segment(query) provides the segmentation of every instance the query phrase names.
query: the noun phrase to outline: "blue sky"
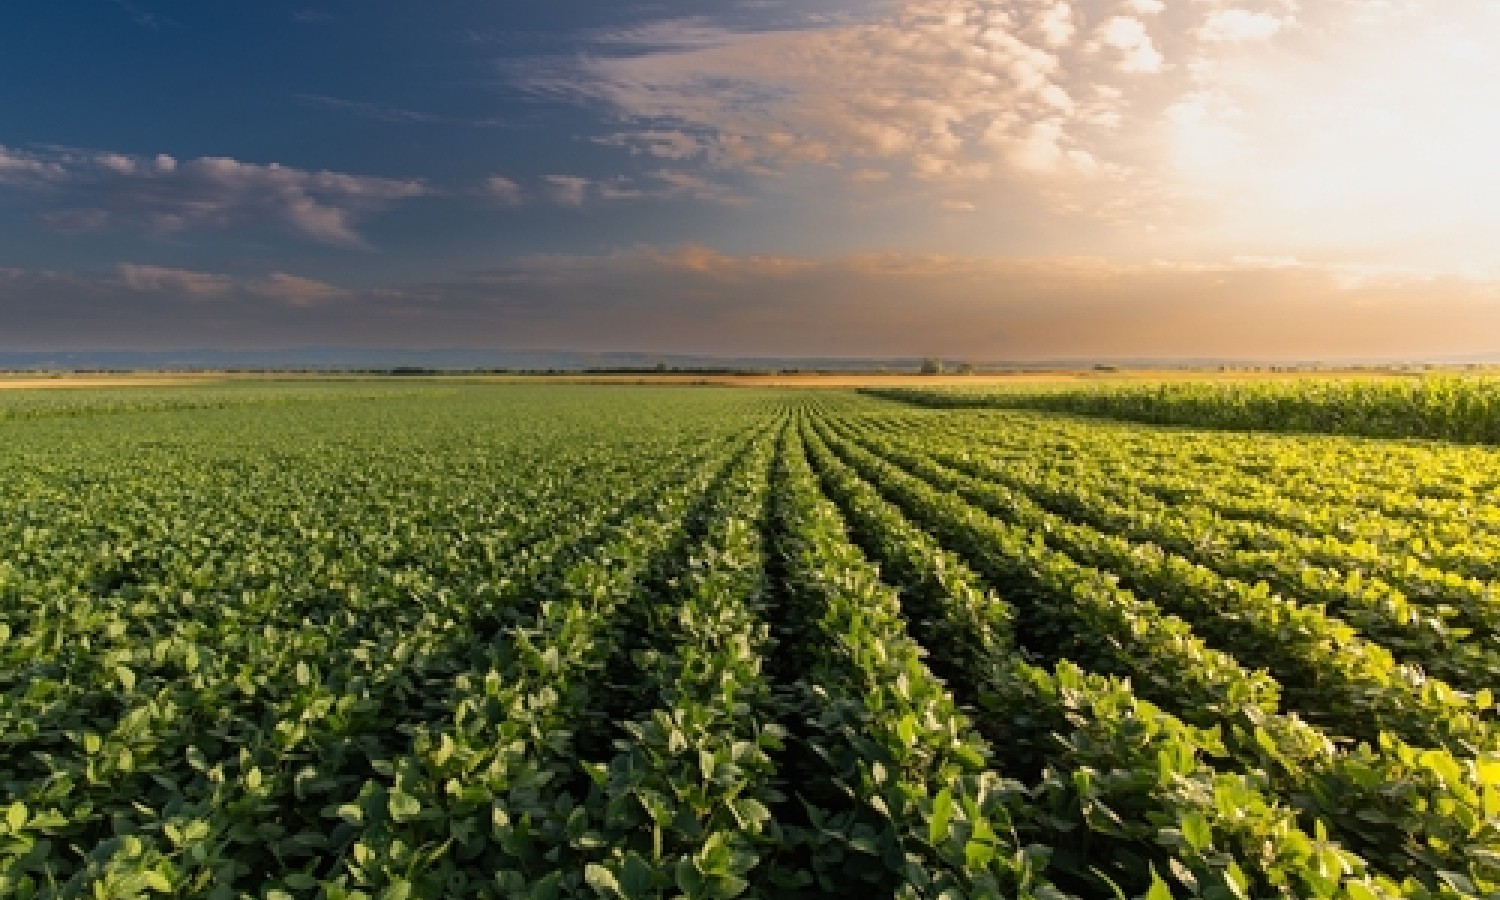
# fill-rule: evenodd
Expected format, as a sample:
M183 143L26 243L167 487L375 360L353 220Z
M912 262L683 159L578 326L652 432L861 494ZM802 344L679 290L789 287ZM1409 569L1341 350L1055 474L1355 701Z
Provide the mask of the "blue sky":
M1365 0L879 0L662 2L217 2L81 0L0 8L0 347L361 345L539 347L750 354L933 354L997 360L1072 355L1427 356L1500 350L1500 265L1489 247L1500 222L1499 138L1492 111L1500 101L1500 13L1483 0L1396 5Z
M613 179L651 168L645 162L593 141L611 132L599 109L549 99L523 85L526 72L598 49L598 36L640 24L643 11L592 2L329 3L324 5L86 0L80 3L14 5L4 12L5 53L0 54L0 108L7 110L1 143L16 150L106 152L149 159L165 153L180 161L207 157L424 184L422 196L357 215L357 233L373 252L331 252L304 230L254 227L179 231L26 227L57 197L12 194L0 208L7 239L0 260L7 265L109 265L109 253L146 253L160 264L252 273L258 264L294 263L320 276L359 280L426 278L524 253L608 251L626 230L644 241L681 241L712 225L683 202L668 214L635 203L581 213L558 203L534 202L523 211L484 195L487 179L503 176L546 201L549 176L583 173ZM747 17L725 3L724 19L776 21L775 15Z

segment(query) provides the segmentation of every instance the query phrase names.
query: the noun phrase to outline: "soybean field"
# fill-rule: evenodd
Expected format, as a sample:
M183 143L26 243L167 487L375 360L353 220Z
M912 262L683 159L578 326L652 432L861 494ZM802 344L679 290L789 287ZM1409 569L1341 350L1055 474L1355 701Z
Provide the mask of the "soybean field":
M1500 893L1500 513L1500 449L1437 441L1203 430L820 390L446 384L412 381L0 394L0 896L20 898L942 898L1495 898Z

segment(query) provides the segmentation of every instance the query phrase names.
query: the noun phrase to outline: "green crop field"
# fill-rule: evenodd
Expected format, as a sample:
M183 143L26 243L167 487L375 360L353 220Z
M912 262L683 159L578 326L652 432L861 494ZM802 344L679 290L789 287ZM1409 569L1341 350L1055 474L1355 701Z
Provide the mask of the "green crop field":
M1074 411L1143 418L1141 397L1024 411L927 392L894 399L839 392L733 388L447 385L418 380L0 393L0 896L7 898L943 898L1495 898L1500 890L1500 505L1500 455L1479 423L1435 442L1378 403L1306 386L1302 402L1401 439L1199 430L1075 417ZM1246 394L1213 398L1194 391L1167 420L1230 428L1276 426L1274 413L1243 421ZM1421 400L1460 424L1481 413L1446 394Z

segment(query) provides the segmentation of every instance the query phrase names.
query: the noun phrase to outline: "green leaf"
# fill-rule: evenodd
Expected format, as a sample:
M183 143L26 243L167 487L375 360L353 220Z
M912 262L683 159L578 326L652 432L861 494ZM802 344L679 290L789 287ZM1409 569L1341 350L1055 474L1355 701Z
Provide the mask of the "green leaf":
M626 854L620 873L620 888L624 897L628 900L641 900L650 896L654 883L654 871L650 864L633 850Z
M1213 837L1211 827L1207 819L1202 813L1195 810L1182 815L1179 824L1184 838L1192 849L1201 853L1211 846Z
M929 825L929 842L934 845L940 845L946 839L955 807L950 789L945 788L934 798L931 819Z
M995 857L995 848L990 844L977 841L969 841L965 847L965 862L967 867L972 870L984 870Z
M531 885L528 895L530 900L557 900L561 895L562 872L553 872Z
M1143 900L1173 900L1172 894L1168 885L1158 874L1152 866L1151 873L1152 883Z
M722 875L713 880L711 897L722 898L727 899L737 897L749 887L748 881L735 875Z
M730 806L733 813L741 826L752 833L759 832L764 823L772 818L772 814L767 807L758 800L746 797L731 801Z
M905 745L910 746L914 744L916 739L917 723L915 717L909 713L900 718L897 722L896 727L897 733L901 740Z
M14 801L7 809L5 815L6 823L13 834L20 831L27 821L28 815L28 810L25 804L20 801Z
M393 820L398 823L404 823L417 817L421 812L422 807L417 799L397 789L391 792L388 799L388 810Z
M140 873L143 880L147 887L154 891L161 893L172 893L173 889L172 885L169 879L159 871L153 870L147 870Z
M383 891L379 895L380 900L409 900L412 894L412 885L409 881L401 880L397 880Z
M675 881L677 886L682 892L690 897L701 894L704 886L704 879L690 857L683 856L679 859L675 867Z
M1249 879L1234 860L1230 860L1224 872L1226 882L1235 896L1241 900L1249 900Z

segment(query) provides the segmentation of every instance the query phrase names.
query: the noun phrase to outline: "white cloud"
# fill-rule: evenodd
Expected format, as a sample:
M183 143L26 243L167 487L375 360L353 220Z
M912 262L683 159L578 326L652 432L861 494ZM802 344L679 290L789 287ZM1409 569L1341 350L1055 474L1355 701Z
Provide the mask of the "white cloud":
M1237 42L1266 40L1277 34L1283 27L1283 20L1274 15L1237 8L1213 11L1199 31L1202 40L1213 42Z
M576 67L530 77L534 90L606 103L640 128L603 139L653 155L757 173L784 172L801 166L852 163L852 169L895 167L918 178L943 182L994 176L997 162L979 137L997 128L1020 133L1033 117L1054 117L1069 94L1056 80L1061 63L1049 44L1068 40L1073 29L1070 6L1056 3L1022 17L978 0L925 0L906 4L888 19L797 31L734 34L683 22L631 34L631 41L670 49L584 58Z
M364 244L355 227L361 217L400 201L432 193L423 182L353 175L339 172L304 170L278 164L253 164L222 157L203 157L181 162L166 154L145 157L109 152L62 149L26 152L0 147L0 185L35 189L50 208L41 215L44 222L68 230L97 230L114 227L136 227L163 234L194 228L226 228L247 225L272 225L324 243L352 246Z
M1156 48L1143 22L1136 18L1128 16L1113 16L1102 25L1099 32L1099 43L1120 52L1119 66L1122 71L1130 73L1155 73L1161 70L1164 58Z
M1008 155L1015 166L1020 169L1038 172L1053 172L1069 160L1067 151L1060 143L1063 128L1058 121L1043 121L1031 124L1025 133L1017 139L1008 142Z
M485 179L484 188L489 197L504 206L520 206L523 201L523 193L520 186L514 181L503 176L495 175Z
M35 154L10 149L0 144L0 185L15 186L36 186L65 178L68 173L60 163Z
M1036 20L1036 26L1043 36L1045 43L1051 47L1061 47L1070 41L1075 31L1072 8L1066 0L1060 0L1050 5Z
M1286 255L1332 262L1338 253L1455 259L1481 264L1495 255L1478 247L1497 225L1495 97L1500 65L1488 50L1500 40L1500 8L1490 0L1453 0L1440 12L1432 4L1348 0L1316 5L1295 0L1093 0L891 0L867 8L866 15L795 30L733 33L705 19L678 20L602 37L592 53L528 67L532 90L595 106L609 124L597 142L670 162L669 170L777 198L765 207L836 206L853 221L877 204L910 220L870 231L884 241L983 240L959 233L941 203L957 196L996 216L992 248L1032 239L1027 223L1080 224L1051 230L1050 244L1148 259L1178 240L1209 254ZM614 179L577 188L589 197L640 198L660 195L668 186L637 170L630 181ZM1303 254L1298 241L1315 241L1321 252ZM696 196L678 174L680 196Z

